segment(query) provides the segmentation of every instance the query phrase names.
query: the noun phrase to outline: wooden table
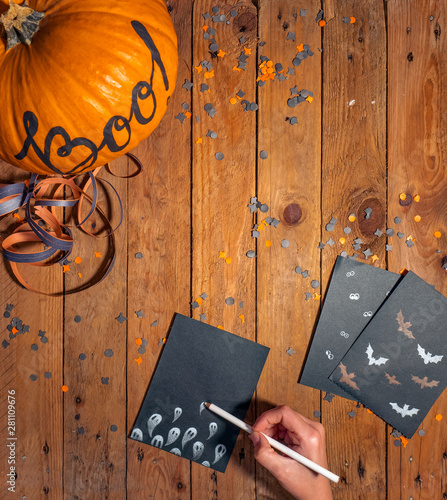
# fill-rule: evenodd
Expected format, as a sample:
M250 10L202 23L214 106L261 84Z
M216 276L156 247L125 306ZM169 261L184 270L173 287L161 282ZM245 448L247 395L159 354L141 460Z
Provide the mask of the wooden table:
M124 206L124 222L116 233L116 262L110 275L93 289L49 298L23 289L12 276L8 264L1 264L1 339L10 343L0 348L1 498L40 499L278 499L287 498L272 476L255 463L251 441L241 433L225 474L218 473L128 438L176 311L270 346L271 350L246 421L252 422L263 410L284 403L326 426L329 467L342 478L333 490L336 499L439 499L447 497L447 419L436 421L435 414L447 415L447 395L440 398L422 424L425 436L416 435L407 443L395 438L381 419L345 399L322 400L325 394L297 383L335 258L344 250L351 256L353 239L363 240L359 256L368 248L379 258L370 264L395 271L411 269L446 295L447 226L446 194L447 54L446 38L447 10L445 2L391 0L387 2L359 0L323 1L325 27L314 22L321 6L319 1L272 0L242 1L232 4L204 1L169 0L168 5L178 33L180 62L176 89L160 127L134 151L145 166L141 175L127 179L112 176L104 169L98 176L113 183ZM78 231L68 267L31 268L22 272L31 285L49 292L69 291L93 279L110 252L110 240L90 238ZM7 393L15 390L17 492L7 492ZM120 216L117 200L104 185L101 204L114 224ZM29 177L20 169L1 164L0 181L8 184ZM111 164L112 171L124 176L135 171L132 162L124 156ZM211 56L203 25L216 29L215 41L225 55ZM373 232L395 226L395 216L406 238L376 236ZM260 65L270 59L276 79L259 83ZM301 90L310 90L314 96L291 109L287 100ZM293 66L300 43L308 44L314 55ZM202 16L216 5L229 21L217 23ZM24 334L10 339L8 328L13 318L20 318ZM197 68L203 60L213 64L214 76L207 79ZM251 197L268 206L267 212L250 212ZM399 194L420 195L420 201L403 206ZM324 228L332 217L340 220L331 234ZM194 310L190 304L205 292L208 297ZM297 265L310 272L307 279L294 272ZM268 216L280 220L278 227L263 223ZM217 111L213 118L203 108L209 102ZM252 238L253 224L259 224L259 238ZM371 219L364 218L367 206L373 209ZM321 283L316 290L309 285L314 278ZM88 223L101 225L100 214ZM193 82L191 90L182 87L186 80ZM233 307L225 304L228 297L236 299ZM353 230L348 236L342 231L347 225ZM254 258L246 257L249 250L257 252ZM411 234L414 246L405 244Z

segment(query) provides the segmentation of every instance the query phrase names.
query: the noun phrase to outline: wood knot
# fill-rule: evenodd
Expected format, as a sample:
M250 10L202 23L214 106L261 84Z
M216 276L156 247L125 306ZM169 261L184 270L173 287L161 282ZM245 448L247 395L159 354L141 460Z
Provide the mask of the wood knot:
M291 203L285 207L283 214L283 220L286 225L290 226L294 226L298 224L302 217L302 210L300 206L296 203Z
M254 13L249 11L245 11L240 14L236 19L233 25L233 32L252 32L256 30L257 26L257 19Z
M399 197L399 204L402 206L407 206L411 204L413 200L413 198L411 194L405 193L405 199L402 195L402 197Z
M363 201L360 206L358 212L357 217L359 229L364 236L372 237L375 231L385 225L385 212L379 200L375 198L370 198Z
M411 52L409 52L407 56L407 60L410 62L412 62L414 57L413 58L413 53Z
M45 455L48 455L49 451L49 447L46 441L45 444L46 445L44 445L42 450Z

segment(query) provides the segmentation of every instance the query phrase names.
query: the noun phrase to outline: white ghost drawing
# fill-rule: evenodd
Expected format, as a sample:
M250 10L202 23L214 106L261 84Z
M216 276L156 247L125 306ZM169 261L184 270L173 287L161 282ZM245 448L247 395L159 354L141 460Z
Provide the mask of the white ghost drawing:
M170 451L170 453L175 454L173 455L181 456L181 452L179 448L172 448Z
M178 407L177 406L174 410L174 417L172 423L173 423L181 416L182 412L182 408Z
M138 428L134 428L132 431L131 436L131 438L139 441L143 441L143 434L142 430Z
M195 438L197 434L197 429L193 428L195 427L189 427L185 432L182 439L182 449L184 448L185 444Z
M196 441L193 445L193 460L198 460L202 455L204 451L205 447L203 443L199 441Z
M152 434L154 429L162 420L162 416L159 414L154 414L150 416L147 422L147 429L150 437L152 437Z
M177 440L180 435L181 432L179 428L175 427L174 427L169 431L167 439L165 446L167 446L171 444Z
M222 444L218 444L215 449L215 458L213 462L213 464L214 464L220 460L225 454L227 450L226 451L226 447Z
M218 426L216 422L211 422L209 425L209 435L207 439L209 439L215 435L218 429Z
M159 435L156 435L151 441L151 445L158 448L162 448L164 441L164 440L163 436Z

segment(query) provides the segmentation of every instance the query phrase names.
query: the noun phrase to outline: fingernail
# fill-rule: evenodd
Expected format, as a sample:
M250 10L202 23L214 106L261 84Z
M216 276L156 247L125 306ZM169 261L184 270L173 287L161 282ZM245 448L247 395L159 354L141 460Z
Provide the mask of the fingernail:
M255 447L259 442L260 440L260 437L258 433L254 432L249 437L252 441Z

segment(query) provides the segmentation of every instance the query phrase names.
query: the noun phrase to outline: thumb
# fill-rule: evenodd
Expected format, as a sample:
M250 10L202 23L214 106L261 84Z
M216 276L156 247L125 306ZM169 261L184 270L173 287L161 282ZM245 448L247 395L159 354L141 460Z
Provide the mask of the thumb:
M277 453L274 450L270 445L266 437L261 433L257 432L253 432L250 437L254 445L254 454L255 458L260 464L271 472L275 477L280 474L284 464L282 462L284 459Z

